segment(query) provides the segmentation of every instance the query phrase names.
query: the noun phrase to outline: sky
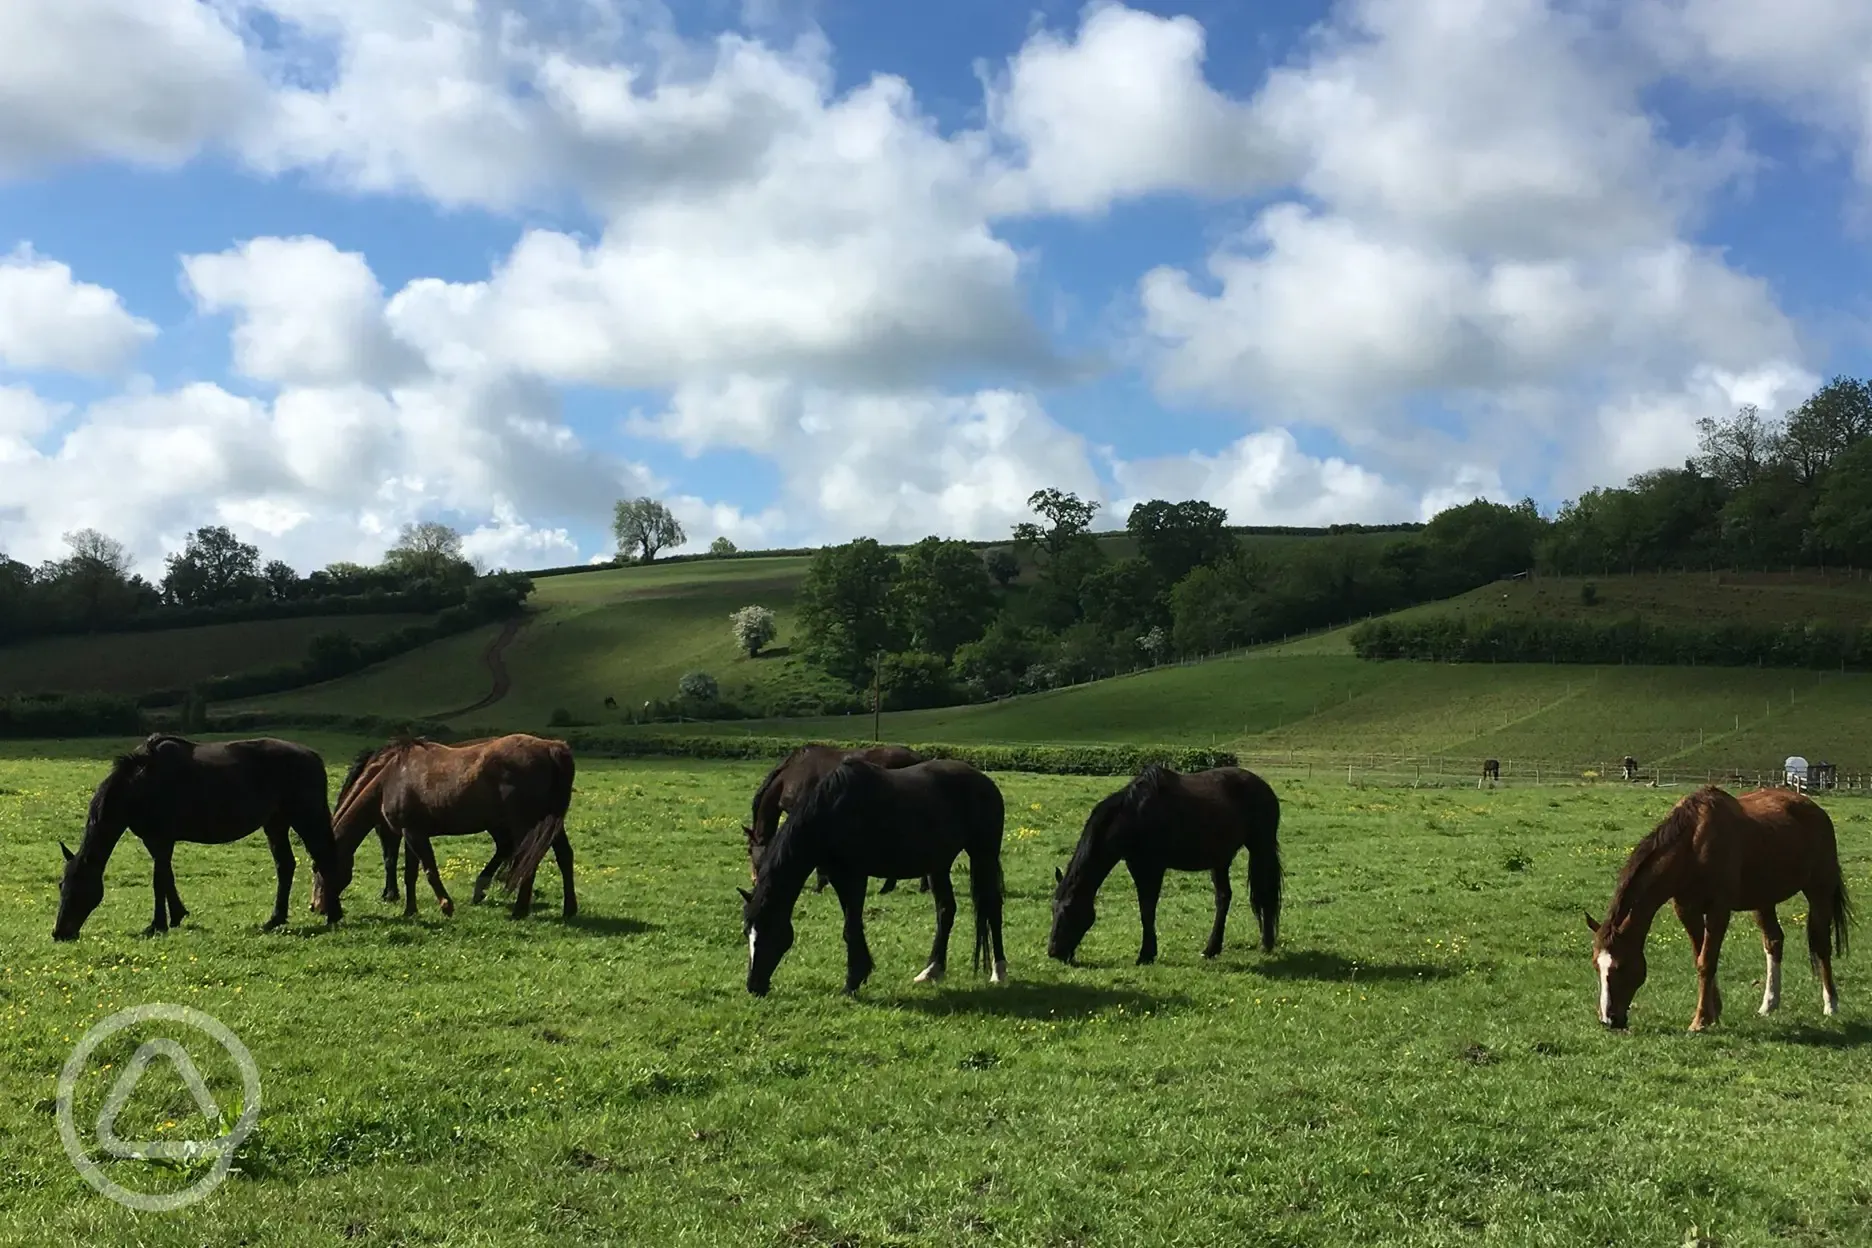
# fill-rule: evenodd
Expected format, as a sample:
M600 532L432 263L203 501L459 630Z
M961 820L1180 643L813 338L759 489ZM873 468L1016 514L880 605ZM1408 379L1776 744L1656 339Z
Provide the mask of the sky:
M1112 526L1140 499L1205 497L1241 525L1413 521L1474 497L1559 503L1693 453L1696 421L1750 403L1783 413L1831 376L1872 374L1872 7L1859 0L1185 0L1181 3L815 0L9 0L0 7L0 551L30 564L63 554L62 534L92 526L120 539L150 574L193 528L220 523L300 569L380 557L404 523L451 522L486 567L546 567L609 557L613 501L647 494L669 504L697 550L722 534L744 548L1006 534L1043 486L1099 500Z

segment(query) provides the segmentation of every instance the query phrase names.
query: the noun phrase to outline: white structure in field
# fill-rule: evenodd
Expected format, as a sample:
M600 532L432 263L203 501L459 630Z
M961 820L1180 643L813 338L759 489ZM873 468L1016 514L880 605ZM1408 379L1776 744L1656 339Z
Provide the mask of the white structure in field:
M1801 756L1790 756L1784 762L1785 784L1799 791L1804 791L1807 786L1809 767L1807 759Z

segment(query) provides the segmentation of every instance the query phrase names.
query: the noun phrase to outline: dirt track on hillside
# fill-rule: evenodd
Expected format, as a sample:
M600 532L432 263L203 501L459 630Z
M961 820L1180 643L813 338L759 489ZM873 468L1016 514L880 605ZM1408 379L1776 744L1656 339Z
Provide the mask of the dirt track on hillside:
M482 710L502 700L511 690L511 678L504 661L504 651L532 617L523 615L509 620L483 653L483 661L491 676L492 684L489 693L473 703L457 709L436 713L425 718L446 720Z

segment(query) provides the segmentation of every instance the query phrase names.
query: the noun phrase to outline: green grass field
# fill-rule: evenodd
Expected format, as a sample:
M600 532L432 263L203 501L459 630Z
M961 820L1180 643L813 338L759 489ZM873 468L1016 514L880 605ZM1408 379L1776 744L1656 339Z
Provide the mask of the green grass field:
M426 619L419 615L340 616L214 624L195 628L46 638L0 647L0 690L43 692L97 692L127 694L182 687L207 678L294 663L305 658L311 638L323 632L341 631L366 640Z
M1676 796L1643 788L1367 792L1279 776L1288 891L1279 949L1255 950L1241 885L1224 956L1199 959L1211 901L1205 878L1172 877L1161 910L1162 961L1134 967L1138 923L1128 879L1114 877L1076 969L1043 958L1051 874L1110 780L1005 775L1010 986L996 991L969 975L966 901L947 985L915 987L932 920L914 889L871 900L867 921L879 968L858 1000L844 1000L836 902L828 895L801 899L798 942L764 1001L746 995L737 887L747 878L738 826L761 766L583 764L571 820L584 914L568 926L552 906L523 924L488 906L442 920L425 888L414 922L379 901L366 856L342 927L326 933L305 912L304 865L290 929L261 936L273 875L262 841L177 852L189 925L161 940L137 938L149 912L148 857L130 840L110 866L107 897L75 945L50 942L61 838L75 840L105 745L10 746L0 760L0 1100L0 1243L656 1245L1685 1244L1861 1244L1872 1238L1872 1184L1863 1165L1869 996L1859 954L1838 964L1845 1012L1826 1021L1807 967L1790 957L1782 1013L1764 1020L1750 1012L1762 964L1751 924L1733 927L1723 974L1730 1007L1716 1032L1686 1035L1695 989L1683 934L1660 921L1629 1035L1599 1029L1581 908L1602 909L1623 853ZM205 1009L240 1035L262 1071L262 1114L232 1180L205 1203L175 1213L133 1215L91 1192L64 1158L53 1123L54 1078L86 1027L119 1008L155 1000ZM191 1101L155 1076L119 1122L125 1138L197 1134ZM1867 805L1833 801L1852 887L1872 897ZM488 849L480 839L440 844L452 890L462 897ZM114 1074L81 1080L76 1121L89 1125ZM178 1177L117 1161L112 1177L151 1190ZM1803 904L1781 910L1797 947ZM126 1060L133 1034L97 1060Z
M1866 573L1800 571L1773 573L1726 572L1617 574L1603 577L1544 577L1494 583L1454 598L1401 611L1395 618L1404 619L1451 615L1614 620L1631 612L1658 621L1704 624L1726 622L1768 625L1816 621L1856 627L1872 622L1872 581ZM1596 602L1587 605L1581 589L1592 584Z

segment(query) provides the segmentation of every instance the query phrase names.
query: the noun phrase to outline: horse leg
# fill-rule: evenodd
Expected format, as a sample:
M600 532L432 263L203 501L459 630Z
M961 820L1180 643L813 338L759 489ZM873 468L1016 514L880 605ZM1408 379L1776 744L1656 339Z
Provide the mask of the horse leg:
M1821 982L1824 1014L1830 1017L1837 1014L1839 1006L1839 994L1831 969L1832 941L1832 917L1839 903L1837 892L1825 897L1825 905L1810 894L1807 936L1811 961Z
M496 872L501 864L509 857L511 852L510 841L500 831L496 830L491 833L494 844L494 851L488 862L477 878L471 898L471 904L478 905L482 904Z
M1215 918L1211 934L1202 952L1204 958L1213 959L1222 952L1226 921L1232 899L1232 888L1229 878L1229 866L1225 865L1212 871L1215 901Z
M289 824L282 820L265 825L265 835L275 864L277 881L276 902L273 913L263 926L263 930L272 930L287 922L289 900L296 864L289 836Z
M1761 930L1766 962L1763 999L1759 1011L1763 1016L1771 1013L1779 1004L1781 987L1784 932L1778 921L1774 907L1770 906L1756 911L1756 918Z
M404 862L404 917L413 917L417 912L416 890L419 867L419 859L411 843L404 846L403 858ZM409 841L411 837L399 830L395 834L400 842Z
M853 996L873 971L874 963L865 936L863 916L868 880L861 871L842 870L832 881L842 908L844 919L843 933L847 949L847 976L844 992Z
M168 926L168 898L174 887L172 860L174 842L163 840L146 842L152 861L152 883L154 898L154 910L152 922L143 935L150 936L167 934Z
M880 897L891 892L895 891L898 881L895 877L889 877L884 880L878 894Z
M573 853L567 834L562 828L558 833L552 845L556 863L562 876L563 892L562 918L570 919L576 916L578 908L574 884Z
M399 895L396 879L397 862L400 839L380 822L376 829L381 848L384 865L385 883L381 896L382 900L392 902L399 900Z
M1717 981L1717 972L1721 946L1730 918L1729 911L1717 909L1704 914L1704 939L1698 953L1699 992L1697 1008L1690 1027L1691 1031L1703 1031L1720 1021L1721 996Z
M1144 866L1129 860L1127 866L1133 878L1137 893L1142 930L1142 941L1136 964L1143 965L1154 963L1157 955L1156 912L1164 874L1162 869Z
M952 880L947 869L935 876L933 890L935 901L936 926L929 964L913 981L919 983L940 981L946 972L946 955L957 907Z
M439 908L445 917L453 915L454 904L442 881L434 855L432 838L425 832L405 830L405 854L413 857L420 856L421 866L437 899Z

